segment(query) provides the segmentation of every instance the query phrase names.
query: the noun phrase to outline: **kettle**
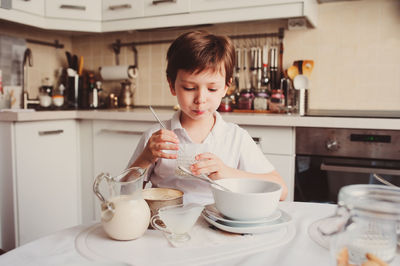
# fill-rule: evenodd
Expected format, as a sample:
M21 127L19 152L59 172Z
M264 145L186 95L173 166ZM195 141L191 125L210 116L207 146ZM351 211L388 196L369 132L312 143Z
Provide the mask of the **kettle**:
M128 108L133 107L133 93L131 89L131 82L127 80L123 82L121 82L121 89L119 99L119 106L122 107Z

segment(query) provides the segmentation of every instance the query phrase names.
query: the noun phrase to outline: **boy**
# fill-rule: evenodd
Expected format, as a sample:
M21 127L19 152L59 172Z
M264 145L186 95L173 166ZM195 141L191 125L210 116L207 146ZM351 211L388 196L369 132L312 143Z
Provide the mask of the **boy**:
M179 144L200 143L212 148L206 152L195 155L196 162L190 166L191 173L198 175L202 173L207 174L212 179L245 177L265 179L278 183L283 187L281 200L285 199L287 192L287 187L281 176L277 173L247 132L233 123L226 123L216 111L232 80L233 70L235 63L235 50L233 44L227 37L214 35L204 31L192 31L179 36L170 46L167 55L167 77L171 93L177 97L181 110L175 113L172 119L165 123L168 129L160 129L159 124L145 132L130 161L129 165L148 169L148 178L155 187L167 187L174 188L184 191L184 202L212 203L213 199L209 185L202 181L191 178L180 178L175 174L177 154Z

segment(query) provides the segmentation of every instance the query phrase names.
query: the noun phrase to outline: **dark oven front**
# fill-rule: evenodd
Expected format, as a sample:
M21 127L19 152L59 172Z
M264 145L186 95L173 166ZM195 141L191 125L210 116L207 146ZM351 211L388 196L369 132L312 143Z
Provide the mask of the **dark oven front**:
M317 202L336 203L338 193L341 187L352 184L383 184L372 175L377 174L384 179L392 184L400 186L400 131L383 130L343 129L337 128L296 128L296 157L295 188L294 201Z

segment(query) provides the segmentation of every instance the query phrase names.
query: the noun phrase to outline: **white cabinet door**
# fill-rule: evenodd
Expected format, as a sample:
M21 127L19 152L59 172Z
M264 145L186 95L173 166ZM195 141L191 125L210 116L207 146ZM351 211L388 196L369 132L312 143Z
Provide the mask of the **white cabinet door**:
M147 16L158 16L172 14L184 13L188 13L190 10L190 4L189 0L144 0L144 15Z
M90 20L101 21L101 1L93 0L52 0L50 1L46 0L46 6L45 11L46 17L61 18L73 19L82 20Z
M103 121L95 120L93 123L93 143L94 177L102 173L108 173L112 175L116 175L122 172L128 165L128 163L144 131L155 123L153 122L136 122L114 121ZM94 202L95 206L94 205L95 220L99 220L100 216L99 205L97 198Z
M32 122L16 122L15 127L15 135L16 193L15 197L17 241L18 246L38 238L62 229L80 224L80 200L78 163L79 159L76 126L75 120L58 120L60 121Z
M208 10L227 9L246 7L259 6L263 6L273 4L282 4L288 2L295 2L292 0L293 1L283 0L249 0L245 1L241 0L191 0L191 11L204 11Z
M141 17L144 15L144 4L143 0L102 0L102 21L118 20L125 19Z
M12 0L12 7L13 9L29 13L37 15L44 16L45 12L45 0L33 0L29 1L23 0Z

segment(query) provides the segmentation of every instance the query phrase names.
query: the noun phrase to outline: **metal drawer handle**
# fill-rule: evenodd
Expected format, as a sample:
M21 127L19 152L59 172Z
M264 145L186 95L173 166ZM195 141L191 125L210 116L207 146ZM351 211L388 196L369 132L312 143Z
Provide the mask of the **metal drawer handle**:
M70 5L64 5L64 4L60 6L61 9L65 9L78 10L84 11L86 10L86 6Z
M350 172L359 173L367 173L371 174L375 173L379 174L398 175L400 175L400 170L394 169L377 168L359 167L348 166L336 165L328 165L324 163L322 163L320 167L321 170L330 171Z
M114 10L125 9L130 9L133 7L129 4L123 4L119 5L112 5L108 7L108 9L114 11Z
M101 132L108 133L124 134L129 135L141 135L144 133L140 131L118 130L102 129L101 128Z
M59 129L61 130L54 130L44 131L40 131L37 133L41 136L48 135L60 134L64 132L64 130Z
M153 0L152 3L154 5L165 3L176 3L176 0Z

